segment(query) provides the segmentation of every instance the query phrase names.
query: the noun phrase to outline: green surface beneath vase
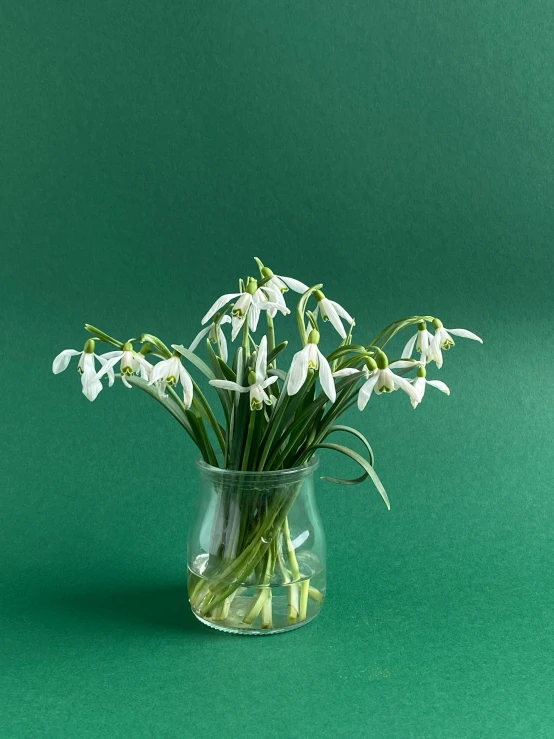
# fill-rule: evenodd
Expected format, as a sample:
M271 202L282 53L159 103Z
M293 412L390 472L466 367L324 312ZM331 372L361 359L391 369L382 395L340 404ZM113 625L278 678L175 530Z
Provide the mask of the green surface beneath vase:
M5 739L117 739L190 737L408 739L553 739L554 426L552 249L554 185L554 5L545 1L313 2L71 2L7 1L2 6L0 85L2 92L1 262L2 332L0 607L0 738ZM345 489L318 481L318 502L327 535L328 592L321 613L309 625L277 639L239 639L200 625L189 608L186 581L186 535L196 507L195 452L160 408L119 385L90 403L81 395L76 371L53 377L51 361L61 349L82 346L86 320L128 337L154 330L167 342L190 344L214 295L236 291L235 274L255 274L254 254L280 274L316 280L372 334L396 318L428 311L484 337L484 346L457 340L438 376L452 388L450 397L430 391L415 412L399 393L372 399L362 417L353 409L346 421L367 435L391 501L390 513L368 483ZM323 451L320 473L348 477L358 473L347 462Z

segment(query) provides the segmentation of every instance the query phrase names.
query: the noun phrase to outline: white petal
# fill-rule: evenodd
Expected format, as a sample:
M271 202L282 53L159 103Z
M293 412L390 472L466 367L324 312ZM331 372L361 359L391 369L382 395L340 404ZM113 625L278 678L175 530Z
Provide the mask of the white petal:
M205 335L209 333L211 329L211 325L206 328L201 330L197 335L189 347L189 351L194 351L199 344L201 340Z
M260 308L257 306L260 304L256 304L255 305L253 301L248 312L248 322L250 330L254 332L257 328L260 316Z
M106 361L102 355L97 357L102 366L96 374L94 379L97 380L101 378L104 374L113 375L113 366L119 362L123 353L120 353L116 356L112 356L112 358ZM113 383L113 378L110 385L110 387Z
M113 358L117 356L119 357L123 356L124 351L120 350L109 352L108 352L98 356L102 358L103 359L108 360Z
M221 351L221 357L226 364L228 358L228 354L227 341L223 331L219 326L218 333L219 340ZM229 316L224 316L225 319L226 317L230 323L231 319ZM221 323L225 322L222 319Z
M272 384L278 380L278 376L271 376L264 380L261 384L261 388L265 388Z
M169 372L169 360L163 360L154 365L149 383L151 385L158 381L163 380L168 376Z
M376 383L380 377L377 371L364 383L360 389L358 396L358 406L359 410L363 411L368 402L370 398Z
M102 389L102 383L98 380L89 380L82 383L82 392L91 402L95 400L99 393Z
M187 371L179 361L179 376L181 383L183 387L184 395L184 402L186 407L190 408L193 398L193 384L190 376Z
M420 401L420 396L412 384L405 379L396 375L393 375L394 381L394 385L398 388L403 390L412 398L418 402Z
M209 384L215 387L234 391L242 393L249 392L250 388L248 387L243 387L235 382L224 380L210 380Z
M255 368L256 382L259 384L265 380L267 372L267 337L264 335L259 344Z
M464 329L445 329L450 333L454 335L475 340L483 344L483 340L478 336L472 332Z
M295 395L303 385L306 380L308 371L308 363L310 347L309 343L303 349L295 354L292 360L290 369L288 375L288 381L286 386L288 395Z
M428 384L438 389L444 393L448 395L450 394L450 390L447 385L443 382L439 380L427 380L427 384Z
M402 358L408 358L412 355L415 343L419 334L416 332L408 341L405 346L401 354Z
M232 319L232 341L234 341L241 330L242 327L246 318L246 314L241 317L239 316L233 316Z
M52 370L54 374L58 374L66 369L72 356L82 355L82 352L75 350L68 349L63 351L55 357L54 362L53 360Z
M334 301L329 301L335 309L338 315L348 321L351 325L354 321L354 320L351 316L341 305Z
M425 378L421 377L417 377L413 382L412 385L418 396L418 400L411 397L410 398L411 403L414 410L422 400L425 393L426 383Z
M320 301L320 310L323 317L328 320L343 339L346 339L346 332L338 314L332 301L331 301L326 298Z
M301 294L307 291L309 287L300 281L293 278L283 276L279 275L278 278L290 289L296 292Z
M330 366L324 355L318 350L319 366L319 379L323 390L332 403L336 400L336 390Z
M283 315L287 315L291 312L289 308L284 304L268 301L261 303L257 304L257 307L264 310L270 311L270 309L274 309L280 311Z
M222 296L214 303L210 309L202 319L201 323L204 324L220 309L229 303L232 299L237 297L241 295L241 293L235 293L231 294L226 294Z
M132 389L132 385L129 383L127 378L125 374L121 374L121 379L126 388Z
M345 368L340 370L333 372L333 377L341 377L350 376L356 374L362 374L362 371L355 368Z
M394 369L414 367L418 367L423 365L423 362L420 360L414 360L410 361L410 360L401 359L396 361L389 364L389 369Z

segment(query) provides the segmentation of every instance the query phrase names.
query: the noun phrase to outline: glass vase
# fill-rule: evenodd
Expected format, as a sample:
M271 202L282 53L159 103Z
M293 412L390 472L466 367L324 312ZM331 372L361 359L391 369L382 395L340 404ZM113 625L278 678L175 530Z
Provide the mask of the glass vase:
M188 536L188 584L189 600L194 614L202 623L225 632L252 635L278 633L298 628L308 623L319 613L325 596L326 576L326 552L324 531L315 500L314 473L318 465L317 457L313 457L305 466L288 470L253 472L229 470L213 467L202 461L197 462L200 478L198 514Z

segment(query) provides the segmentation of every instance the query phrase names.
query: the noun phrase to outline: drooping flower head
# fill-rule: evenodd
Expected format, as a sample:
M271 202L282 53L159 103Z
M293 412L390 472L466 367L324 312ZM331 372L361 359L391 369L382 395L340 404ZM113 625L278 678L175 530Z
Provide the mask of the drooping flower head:
M377 351L374 359L370 356L366 357L364 369L360 370L353 368L344 368L333 373L333 377L342 377L357 374L364 374L366 378L358 393L358 408L363 411L372 394L378 394L386 393L401 389L409 395L412 400L419 400L416 390L409 381L395 374L391 370L412 367L422 364L420 362L401 360L395 361L389 365L387 356L383 351Z
M411 402L414 410L422 400L425 393L426 386L430 385L436 388L442 392L448 395L450 394L450 390L446 384L439 380L426 380L426 368L423 366L418 369L417 376L412 382L412 386L420 399L418 400L411 398Z
M329 364L326 358L321 352L318 347L320 336L319 332L313 328L308 337L308 342L305 347L294 355L289 372L286 388L287 394L291 396L296 394L303 386L307 378L309 368L318 371L320 383L323 391L332 403L336 400L336 392L332 372Z
M120 361L120 373L123 384L128 388L132 387L127 378L135 374L140 374L143 379L149 380L153 368L152 364L145 359L145 354L149 349L147 344L142 347L139 353L135 352L131 342L127 342L123 345L122 350L105 353L100 358L107 361L97 374L97 379L108 373Z
M346 320L350 325L354 324L354 320L346 310L338 303L327 298L321 290L317 290L313 293L318 303L314 315L315 318L319 312L324 321L329 321L342 338L345 339L347 334L341 319Z
M207 335L210 342L219 346L221 351L221 357L225 363L228 359L227 340L221 326L224 324L231 323L231 317L227 315L220 316L220 314L216 313L214 318L214 322L199 332L189 347L189 351L194 351L199 344L203 337Z
M181 362L181 356L179 352L175 351L171 357L161 361L154 365L148 385L157 384L160 397L164 398L168 397L164 390L168 387L173 387L181 382L183 389L183 393L184 403L187 408L191 407L193 396L193 386L191 378Z
M440 320L436 318L432 320L435 333L430 343L426 353L427 361L435 361L438 368L441 368L443 362L442 351L448 350L456 344L450 334L471 339L483 343L482 339L472 332L465 329L446 329Z
M281 294L265 286L259 287L255 278L249 278L243 292L223 295L211 307L202 320L203 325L220 310L236 298L231 311L232 325L232 340L234 341L247 318L249 327L252 331L256 331L260 315L260 310L281 311L284 315L291 312L286 306Z
M300 294L306 292L309 288L306 284L294 278L277 275L270 269L264 266L262 262L256 256L255 260L259 267L262 278L267 279L267 286L281 293L288 291L289 289Z
M94 401L102 389L102 384L97 375L95 361L96 359L103 368L107 361L103 357L94 353L95 341L89 338L85 343L84 347L82 351L68 349L63 351L57 355L53 362L52 369L54 374L59 374L67 368L72 356L79 356L78 371L81 376L82 392L90 401ZM114 371L109 367L105 373L108 375L109 385L112 386L114 381Z

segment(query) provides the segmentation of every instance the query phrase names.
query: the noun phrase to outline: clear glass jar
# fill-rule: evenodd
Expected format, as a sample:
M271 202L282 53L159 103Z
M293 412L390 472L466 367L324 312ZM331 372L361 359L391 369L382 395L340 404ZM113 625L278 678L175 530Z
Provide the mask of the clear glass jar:
M315 500L314 472L318 466L317 458L313 457L305 466L288 470L257 472L232 471L211 466L202 461L196 462L201 477L198 514L188 536L188 593L193 613L202 623L226 632L255 635L284 632L305 625L319 613L325 595L326 577L326 552L324 531Z

